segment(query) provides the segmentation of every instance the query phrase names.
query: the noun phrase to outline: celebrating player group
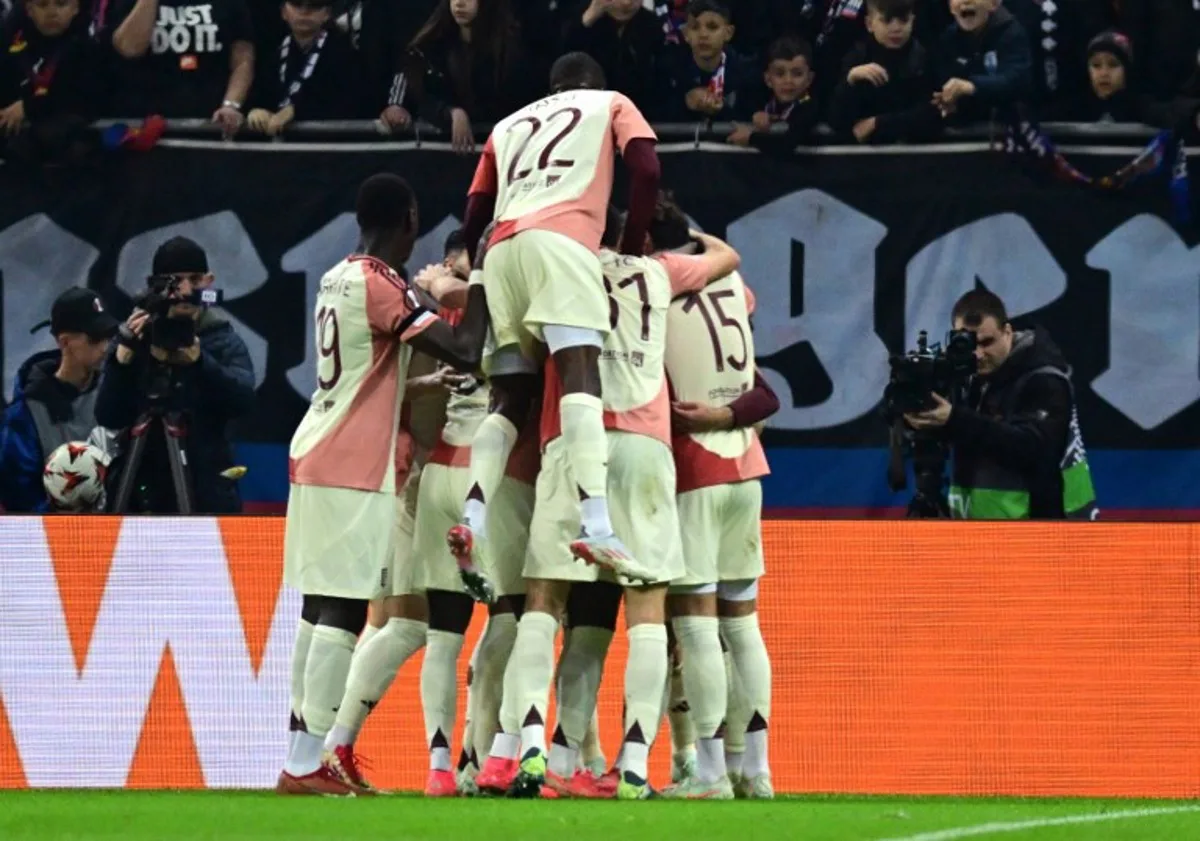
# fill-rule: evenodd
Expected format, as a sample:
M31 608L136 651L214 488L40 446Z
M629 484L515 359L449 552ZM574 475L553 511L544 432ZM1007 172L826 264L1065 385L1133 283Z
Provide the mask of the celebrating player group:
M404 179L385 173L364 181L356 200L361 248L323 277L316 302L317 389L290 446L284 580L304 595L291 669L291 733L279 793L374 795L354 751L357 734L405 661L425 646L420 683L429 757L428 796L489 793L525 797L728 799L773 797L767 750L772 671L755 612L758 582L763 573L760 478L769 472L756 429L779 405L757 370L749 321L754 299L738 274L737 252L714 237L691 231L684 213L661 191L655 133L628 98L606 89L601 67L584 53L560 57L551 71L551 93L495 125L469 190L464 227L446 242L445 263L402 277L418 231L417 199ZM623 599L628 636L623 741L611 769L596 737L596 695ZM488 619L466 672L467 711L457 766L451 756L459 684L457 664L476 602L488 605ZM654 793L648 782L648 752L665 716L671 720L672 785ZM629 175L627 212L609 206L618 152ZM547 719L552 683L556 693L556 722ZM557 664L553 648L561 624L565 640Z

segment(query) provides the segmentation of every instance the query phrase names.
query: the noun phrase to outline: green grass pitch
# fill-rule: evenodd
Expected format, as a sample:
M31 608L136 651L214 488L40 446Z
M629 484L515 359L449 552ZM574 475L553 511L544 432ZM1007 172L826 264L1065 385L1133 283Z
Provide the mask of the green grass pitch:
M634 803L584 801L428 800L410 795L351 800L283 798L267 793L219 792L11 791L0 793L0 839L7 841L87 841L104 838L125 841L248 841L276 839L291 841L433 841L533 839L565 839L569 841L753 841L956 841L961 838L1115 841L1184 841L1200 838L1200 801L805 797L781 798L771 802L686 803L657 801Z

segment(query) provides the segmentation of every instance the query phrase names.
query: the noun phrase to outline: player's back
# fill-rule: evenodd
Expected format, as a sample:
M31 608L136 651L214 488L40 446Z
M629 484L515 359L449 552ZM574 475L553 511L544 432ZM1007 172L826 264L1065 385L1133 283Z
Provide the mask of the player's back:
M484 150L495 157L497 188L495 218L498 222L497 239L528 228L549 229L565 234L596 251L604 228L605 212L611 193L615 154L629 138L654 136L641 114L626 96L612 91L574 90L553 94L528 105L496 124Z
M698 291L676 298L670 305L667 331L666 368L675 400L724 407L754 387L756 367L753 338L749 322L753 301L740 275L734 272ZM680 491L764 475L768 472L757 434L752 428L687 434L674 440Z
M670 277L664 265L654 258L623 255L606 250L600 254L606 290L609 296L611 332L606 337L601 356L600 369L604 407L609 413L626 413L648 405L663 393L666 385L665 362L669 310L672 293Z
M394 493L396 486L395 454L405 382L411 351L403 342L404 337L415 330L421 317L433 317L415 302L403 281L387 266L374 258L356 255L340 262L321 279L314 315L317 356L317 385L306 413L292 439L289 452L289 470L292 483Z

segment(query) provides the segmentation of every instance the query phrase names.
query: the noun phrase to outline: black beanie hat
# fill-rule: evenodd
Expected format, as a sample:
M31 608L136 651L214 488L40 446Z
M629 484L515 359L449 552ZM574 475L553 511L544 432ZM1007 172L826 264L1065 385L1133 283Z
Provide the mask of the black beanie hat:
M1132 69L1133 61L1133 49L1130 39L1124 34L1115 30L1108 30L1098 35L1089 42L1087 56L1089 60L1095 53L1104 52L1113 55L1125 68L1127 72Z

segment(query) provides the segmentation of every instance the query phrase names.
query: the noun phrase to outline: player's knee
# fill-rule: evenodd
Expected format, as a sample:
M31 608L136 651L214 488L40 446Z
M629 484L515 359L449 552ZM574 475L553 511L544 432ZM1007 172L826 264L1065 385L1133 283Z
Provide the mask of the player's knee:
M758 589L758 579L746 579L720 582L717 588L720 616L742 616L755 612Z
M463 635L468 629L473 614L475 601L464 593L430 590L427 595L429 617L428 622L430 630L434 630Z
M319 615L318 624L346 631L357 637L362 631L366 622L368 606L368 601L335 597L323 597Z
M491 379L491 412L500 415L509 421L517 430L521 430L530 418L534 401L541 390L539 380L535 374L525 373L504 375L494 375Z
M706 584L694 584L672 585L669 589L667 609L670 617L701 616L715 617L717 609L717 586L714 582Z
M492 617L506 615L514 615L518 620L524 611L525 605L525 596L522 594L512 594L499 597L493 604L489 606L489 616Z
M622 589L617 585L607 581L573 585L567 604L567 618L570 627L593 627L615 632L622 595Z

